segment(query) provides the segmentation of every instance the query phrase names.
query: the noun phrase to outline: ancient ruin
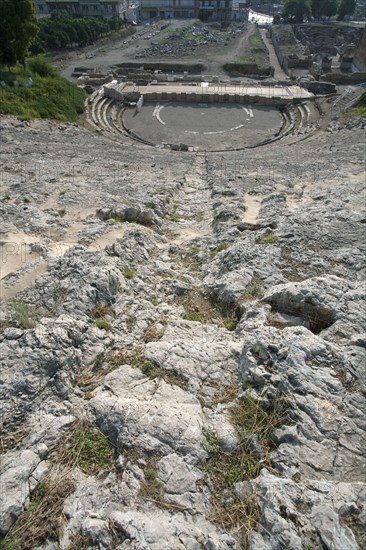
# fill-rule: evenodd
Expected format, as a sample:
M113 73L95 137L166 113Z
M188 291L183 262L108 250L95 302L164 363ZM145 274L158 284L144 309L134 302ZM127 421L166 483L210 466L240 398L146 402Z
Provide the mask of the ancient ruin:
M38 120L26 121L1 114L1 277L0 344L1 348L0 517L1 549L40 550L116 549L121 550L360 550L366 547L365 420L365 119L352 110L365 104L364 69L359 52L365 47L365 32L349 27L272 25L271 30L240 22L225 31L202 23L157 21L126 38L55 57L54 63L66 77L87 87L86 109L78 124ZM353 42L351 71L344 65Z

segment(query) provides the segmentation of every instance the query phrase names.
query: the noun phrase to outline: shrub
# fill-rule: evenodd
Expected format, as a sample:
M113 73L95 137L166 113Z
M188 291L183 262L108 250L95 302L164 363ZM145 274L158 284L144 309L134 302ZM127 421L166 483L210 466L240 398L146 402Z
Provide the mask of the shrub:
M53 67L49 64L43 56L36 56L36 57L29 59L27 63L31 71L41 77L56 77L57 73Z
M22 85L31 76L33 81L32 86L6 87L1 90L0 99L0 113L17 116L24 120L28 120L36 118L53 119L65 122L76 122L78 115L83 112L86 95L84 91L56 74L54 70L44 60L38 59L30 62L30 66L25 73L19 66L14 68L12 73L1 74L1 77L9 82L16 78ZM38 74L30 68L33 64L44 76Z

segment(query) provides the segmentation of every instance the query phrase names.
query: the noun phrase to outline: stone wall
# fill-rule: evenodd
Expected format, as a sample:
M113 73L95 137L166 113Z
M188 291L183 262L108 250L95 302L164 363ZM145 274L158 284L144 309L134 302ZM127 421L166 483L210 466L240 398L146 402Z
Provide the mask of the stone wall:
M260 67L255 63L228 63L222 66L226 72L229 76L234 77L245 75L273 76L274 72L274 68L272 66L264 67Z
M361 71L366 72L366 25L362 32L362 34L356 49L354 57L354 63L358 70Z
M300 43L296 38L291 25L275 25L270 28L271 38L276 54L281 65L285 72L292 68L308 68L310 63L309 58L304 54L304 50Z

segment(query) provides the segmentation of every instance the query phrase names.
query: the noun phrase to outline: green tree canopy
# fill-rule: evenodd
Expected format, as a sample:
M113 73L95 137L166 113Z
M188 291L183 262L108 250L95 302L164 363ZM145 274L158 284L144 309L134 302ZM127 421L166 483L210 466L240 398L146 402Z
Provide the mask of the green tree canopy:
M312 14L314 18L319 18L323 16L331 17L337 13L339 0L312 0Z
M311 0L285 0L285 3L283 13L284 17L300 23L311 16Z
M338 8L338 0L324 0L321 2L320 11L320 15L322 16L331 17L335 15L336 15Z
M35 13L35 8L33 0L0 0L0 12L1 16L0 23L0 63L10 66L18 62L25 64L25 58L29 46L36 35L38 30L38 25Z
M344 19L346 15L353 15L354 12L356 8L356 0L341 0L339 6L338 13L338 17L339 21Z

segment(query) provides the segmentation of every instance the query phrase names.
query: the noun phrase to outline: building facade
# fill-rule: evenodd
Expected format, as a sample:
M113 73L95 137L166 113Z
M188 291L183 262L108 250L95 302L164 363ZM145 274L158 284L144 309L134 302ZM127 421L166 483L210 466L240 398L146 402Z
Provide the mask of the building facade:
M199 5L199 10L198 17L204 21L230 21L232 17L232 0L200 0Z
M195 18L198 16L199 0L142 0L141 14L143 19L164 18Z
M111 18L117 18L128 21L129 19L133 19L134 15L137 11L137 0L49 0L34 0L36 5L37 15L42 16L50 14L55 11L66 12L72 16L98 17Z

